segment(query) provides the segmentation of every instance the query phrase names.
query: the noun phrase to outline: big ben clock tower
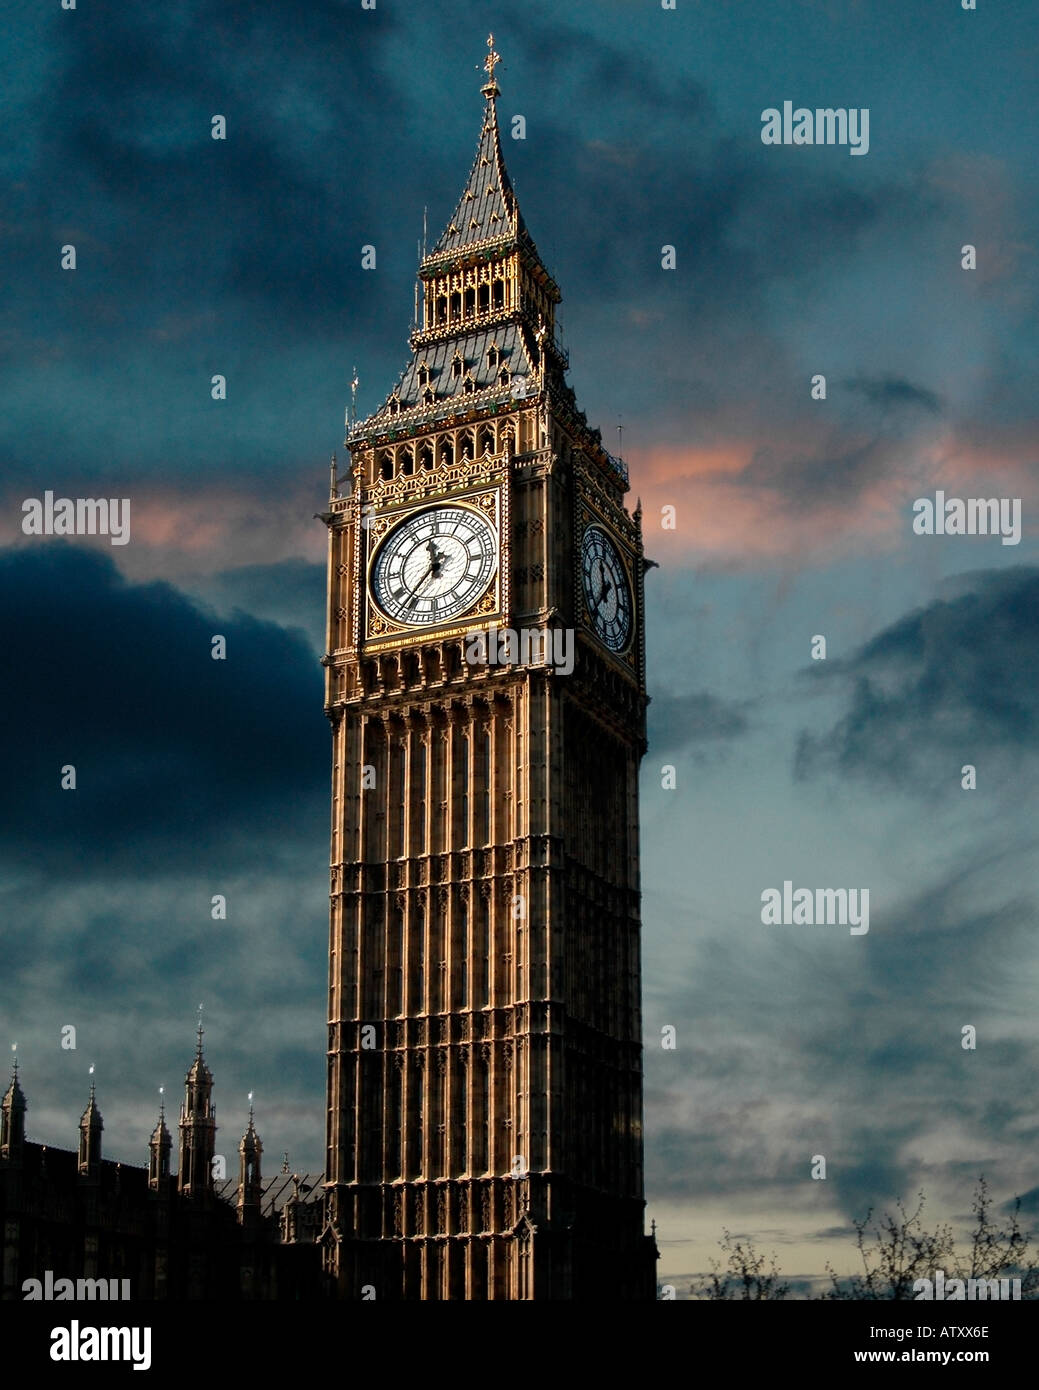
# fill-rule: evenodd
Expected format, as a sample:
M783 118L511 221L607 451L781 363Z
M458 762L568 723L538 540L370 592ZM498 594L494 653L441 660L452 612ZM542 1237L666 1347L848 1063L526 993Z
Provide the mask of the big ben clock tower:
M577 407L553 328L559 293L524 224L503 161L497 118L496 54L489 39L482 128L470 176L450 222L420 267L421 305L408 364L382 407L349 430L350 490L330 497L326 708L333 730L326 1190L322 1256L340 1297L362 1299L654 1299L656 1248L644 1234L638 810L638 767L645 748L643 553L639 513L626 510L627 474Z

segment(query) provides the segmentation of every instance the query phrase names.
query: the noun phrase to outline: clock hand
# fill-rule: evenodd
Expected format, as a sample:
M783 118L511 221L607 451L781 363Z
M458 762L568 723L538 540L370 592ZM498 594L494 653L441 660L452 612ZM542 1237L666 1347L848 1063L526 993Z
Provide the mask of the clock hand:
M601 587L597 596L595 596L593 603L594 608L597 610L601 601L603 591ZM601 560L596 559L595 564L598 566L600 582L603 580L603 570Z
M438 567L435 562L429 566L420 580L413 590L411 598L405 606L408 608L412 607L417 600L419 596L420 591L430 577L434 575Z
M601 606L605 598L611 587L606 576L606 572L604 566L600 563L600 573L602 581L602 585L595 605L597 610Z

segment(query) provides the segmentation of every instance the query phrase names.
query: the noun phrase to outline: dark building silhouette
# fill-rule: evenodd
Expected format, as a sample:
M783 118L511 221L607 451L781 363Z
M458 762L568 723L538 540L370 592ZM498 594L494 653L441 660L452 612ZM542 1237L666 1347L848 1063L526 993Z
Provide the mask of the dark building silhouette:
M94 1084L79 1124L79 1149L70 1152L26 1139L26 1101L15 1062L0 1121L0 1229L3 1237L2 1297L9 1300L29 1297L234 1300L321 1297L323 1286L316 1238L320 1231L321 1179L285 1173L266 1181L261 1174L262 1145L250 1107L249 1124L239 1144L239 1179L213 1180L217 1124L212 1100L213 1076L204 1058L200 1026L196 1054L187 1074L179 1124L178 1172L171 1173L172 1140L163 1105L150 1141L147 1168L102 1158L103 1123Z

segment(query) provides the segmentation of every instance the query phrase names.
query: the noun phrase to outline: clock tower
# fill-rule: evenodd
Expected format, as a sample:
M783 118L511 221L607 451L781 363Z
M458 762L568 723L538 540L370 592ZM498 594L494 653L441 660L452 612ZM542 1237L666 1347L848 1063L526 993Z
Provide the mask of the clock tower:
M418 269L421 295L408 364L380 409L349 428L350 480L341 491L334 474L326 519L329 534L326 710L333 737L326 1189L322 1258L341 1298L653 1300L656 1246L644 1235L638 773L645 746L644 567L639 510L627 511L628 474L578 409L553 323L560 294L524 224L503 160L496 107L495 54L489 39L482 126L470 175L449 224Z

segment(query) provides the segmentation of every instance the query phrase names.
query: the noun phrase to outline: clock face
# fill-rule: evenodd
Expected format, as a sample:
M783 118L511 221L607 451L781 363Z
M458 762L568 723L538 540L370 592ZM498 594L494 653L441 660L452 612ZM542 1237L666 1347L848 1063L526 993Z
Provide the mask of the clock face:
M393 529L377 551L371 570L370 591L379 608L393 621L410 626L429 626L449 621L469 609L486 590L496 571L498 546L495 530L488 520L474 510L459 506L439 506L413 514Z
M596 635L611 651L622 652L628 647L632 628L632 597L625 570L617 549L605 531L596 526L588 526L582 539L581 564L584 597Z

